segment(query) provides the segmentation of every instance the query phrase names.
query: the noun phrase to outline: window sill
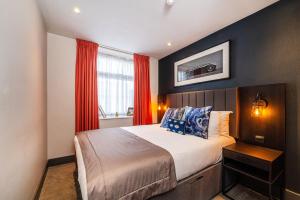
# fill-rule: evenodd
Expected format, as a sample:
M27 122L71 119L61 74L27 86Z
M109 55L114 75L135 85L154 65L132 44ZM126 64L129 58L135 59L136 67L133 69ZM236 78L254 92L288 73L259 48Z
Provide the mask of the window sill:
M113 116L108 116L105 118L101 117L98 119L103 120L107 120L122 119L129 119L134 117L132 116L117 116L119 117Z

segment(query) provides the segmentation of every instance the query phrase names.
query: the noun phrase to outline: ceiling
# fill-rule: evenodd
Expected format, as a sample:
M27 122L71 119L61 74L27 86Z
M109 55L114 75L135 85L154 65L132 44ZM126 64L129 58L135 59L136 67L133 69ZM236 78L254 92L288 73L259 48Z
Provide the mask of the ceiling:
M175 4L171 7L166 5L164 0L38 0L45 20L48 32L74 38L80 38L97 42L101 45L107 46L127 51L151 56L159 59L168 55L204 37L262 9L278 1L279 0L175 0ZM75 6L80 8L80 14L76 14L73 10ZM173 44L170 46L166 45L169 41Z

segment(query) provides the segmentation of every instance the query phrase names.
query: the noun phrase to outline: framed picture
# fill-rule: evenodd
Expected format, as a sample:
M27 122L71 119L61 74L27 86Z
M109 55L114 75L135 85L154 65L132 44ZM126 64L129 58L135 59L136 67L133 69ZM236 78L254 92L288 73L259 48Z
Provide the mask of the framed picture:
M133 116L134 110L134 108L132 107L128 107L127 116Z
M179 61L175 62L174 67L174 74L175 86L181 86L186 85L203 82L211 81L221 79L229 78L230 74L229 67L229 41L221 44L201 52L186 58Z
M102 106L99 105L98 108L99 111L101 116L104 118L108 117L107 116L102 107Z

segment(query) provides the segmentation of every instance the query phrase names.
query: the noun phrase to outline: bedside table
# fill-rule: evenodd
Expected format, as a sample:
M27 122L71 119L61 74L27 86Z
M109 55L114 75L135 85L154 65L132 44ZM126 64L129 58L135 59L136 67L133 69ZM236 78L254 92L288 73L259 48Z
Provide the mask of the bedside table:
M234 199L226 194L230 190L239 182L243 185L261 193L269 197L269 199L279 198L282 199L283 197L284 173L284 155L283 151L242 143L237 143L230 145L223 148L223 156L222 185L222 191L223 195L231 199Z

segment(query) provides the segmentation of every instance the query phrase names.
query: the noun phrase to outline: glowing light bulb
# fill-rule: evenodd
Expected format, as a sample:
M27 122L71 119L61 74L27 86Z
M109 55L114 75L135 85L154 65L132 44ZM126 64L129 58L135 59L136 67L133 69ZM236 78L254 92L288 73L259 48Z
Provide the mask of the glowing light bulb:
M255 115L258 116L260 115L259 109L257 107L255 110Z
M81 12L79 8L80 7L74 7L73 10L76 14L79 14Z
M252 114L250 115L257 117L261 117L264 113L264 111L268 104L266 100L263 99L260 92L258 92L256 96L255 100L252 104Z
M254 107L252 110L252 115L256 117L261 117L263 115L263 111L264 109L260 107Z
M169 6L170 6L174 5L175 1L176 0L166 0L166 4Z

